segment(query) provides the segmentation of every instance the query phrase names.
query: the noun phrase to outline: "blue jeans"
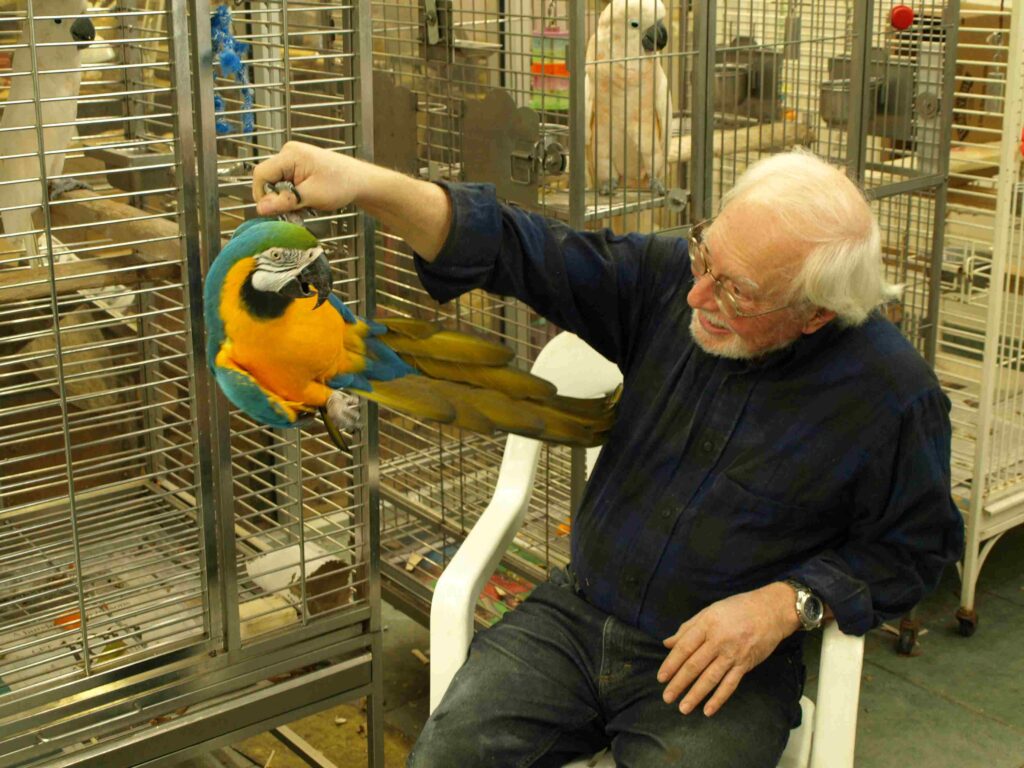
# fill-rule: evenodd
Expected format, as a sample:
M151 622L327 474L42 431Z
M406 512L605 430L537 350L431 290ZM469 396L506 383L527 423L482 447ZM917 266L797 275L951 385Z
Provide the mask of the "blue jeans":
M597 610L572 590L564 573L555 571L550 582L539 585L529 599L492 628L477 633L467 659L424 728L409 757L408 768L557 767L610 745L617 765L632 768L774 768L784 750L791 727L799 725L804 672L802 660L797 653L777 653L746 675L728 702L710 719L698 709L684 717L676 704L665 705L656 673L667 652L660 641Z

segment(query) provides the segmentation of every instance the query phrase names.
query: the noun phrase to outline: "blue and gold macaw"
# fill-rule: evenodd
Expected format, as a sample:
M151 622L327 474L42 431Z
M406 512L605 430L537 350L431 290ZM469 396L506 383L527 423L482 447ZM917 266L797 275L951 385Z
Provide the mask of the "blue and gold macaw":
M595 401L558 396L552 383L509 366L514 354L508 347L465 333L446 330L434 322L400 318L372 321L356 316L332 291L332 274L325 250L305 227L289 221L255 218L242 224L211 265L204 287L208 363L227 399L259 422L276 427L297 427L319 410L334 442L344 448L342 431L354 425L351 393L411 416L487 434L500 430L558 443L586 446L601 444L612 424L617 394Z

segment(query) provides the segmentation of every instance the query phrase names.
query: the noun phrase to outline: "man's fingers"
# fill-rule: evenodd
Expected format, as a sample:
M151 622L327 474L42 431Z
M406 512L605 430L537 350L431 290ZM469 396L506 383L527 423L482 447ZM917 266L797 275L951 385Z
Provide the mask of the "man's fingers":
M704 643L705 633L694 628L684 633L677 634L670 651L658 671L657 676L658 681L663 683L670 679L684 662Z
M717 651L710 645L705 643L677 666L677 670L667 684L663 693L663 699L667 704L679 698L718 656Z
M726 674L718 686L712 698L704 707L704 714L709 717L714 715L734 693L743 677L745 673L738 668L734 666Z
M688 714L716 688L732 667L732 662L720 656L707 666L700 676L690 687L680 704L679 709L684 714Z
M274 184L283 179L291 179L294 173L294 163L287 157L280 153L268 158L257 165L253 170L252 191L253 200L258 202L267 194L265 188L267 184Z

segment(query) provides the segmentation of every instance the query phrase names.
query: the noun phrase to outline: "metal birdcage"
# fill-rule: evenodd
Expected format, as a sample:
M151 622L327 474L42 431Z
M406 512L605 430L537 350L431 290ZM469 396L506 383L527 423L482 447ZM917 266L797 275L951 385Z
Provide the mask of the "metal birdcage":
M30 0L0 20L9 82L0 146L0 187L5 229L0 256L0 619L0 765L147 765L262 729L348 697L369 696L370 760L381 762L379 587L375 559L377 527L371 480L375 430L369 419L350 455L342 455L317 431L271 431L226 408L206 365L202 324L201 277L224 237L254 212L249 191L252 166L293 137L346 153L368 154L369 44L368 6L320 0L247 0L219 6L181 0L98 0L87 11L96 40L54 39L87 9L78 0ZM372 281L361 216L349 210L310 222L322 240L336 244L336 290L359 311L372 311ZM89 185L59 194L48 186L73 179Z
M375 147L378 161L422 178L492 182L500 198L579 228L685 234L690 224L717 213L722 196L749 165L772 153L802 145L847 170L864 186L881 223L888 279L906 286L902 300L886 310L929 361L935 359L946 199L958 15L956 2L916 3L914 18L893 17L889 7L864 0L737 0L697 3L663 2L667 44L660 50L632 53L598 40L610 3L537 0L373 0ZM490 499L504 442L385 416L381 420L382 502L382 569L389 598L425 618L434 581ZM544 453L526 524L479 604L481 624L493 622L553 566L567 562L571 515L583 487L582 455L550 447ZM525 367L557 329L516 303L474 292L440 308L418 286L408 248L390 233L377 232L378 302L386 312L447 319L515 346ZM602 105L623 119L645 108L668 115L666 129L629 139L589 112L588 104ZM643 83L625 95L606 84L616 67ZM655 160L626 146L632 140L649 146ZM659 160L665 162L659 186L649 182ZM649 75L653 66L661 67L666 88ZM622 171L615 190L600 181ZM621 167L624 157L635 164L631 171Z
M1024 265L1024 219L1022 166L1024 119L1024 11L1019 5L1006 12L974 12L968 22L969 55L961 77L958 134L949 233L946 240L937 372L953 404L953 492L967 519L967 545L962 571L961 605L957 615L961 633L970 636L976 629L975 593L979 574L988 554L1006 531L1024 522L1024 384L1022 358L1024 315L1019 281Z

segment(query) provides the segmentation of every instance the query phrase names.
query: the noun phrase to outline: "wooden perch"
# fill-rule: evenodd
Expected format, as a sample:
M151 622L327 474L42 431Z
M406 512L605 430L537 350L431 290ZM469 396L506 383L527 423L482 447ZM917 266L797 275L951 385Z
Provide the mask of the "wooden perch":
M809 126L799 122L789 121L781 121L765 124L756 124L746 127L732 128L716 130L713 137L713 156L718 157L739 153L746 150L757 151L776 150L807 143L813 139L815 133ZM671 137L669 148L669 160L673 162L685 162L690 160L692 155L691 135Z
M177 264L147 265L134 255L123 255L55 265L54 270L59 294L92 288L139 283L145 281L177 279L181 269ZM50 267L33 267L24 269L0 270L0 303L44 298L50 295Z
M73 226L74 240L90 239L109 242L113 244L130 242L135 244L131 246L143 262L179 262L181 258L180 245L180 230L178 224L166 218L139 218L150 214L132 206L115 200L98 198L95 192L88 190L74 190L64 195L62 199L51 204L51 220L57 237L63 240L62 228Z
M58 294L105 286L129 285L158 280L179 280L181 275L180 229L175 222L162 218L138 218L150 215L135 207L113 200L96 198L95 192L77 189L51 205L51 220L56 238L72 240L66 233L73 233L75 243L87 242L110 243L110 252L89 254L74 262L54 265ZM50 267L43 266L20 269L0 270L0 302L45 298L50 295ZM21 250L7 238L5 251ZM128 247L119 243L134 243Z

